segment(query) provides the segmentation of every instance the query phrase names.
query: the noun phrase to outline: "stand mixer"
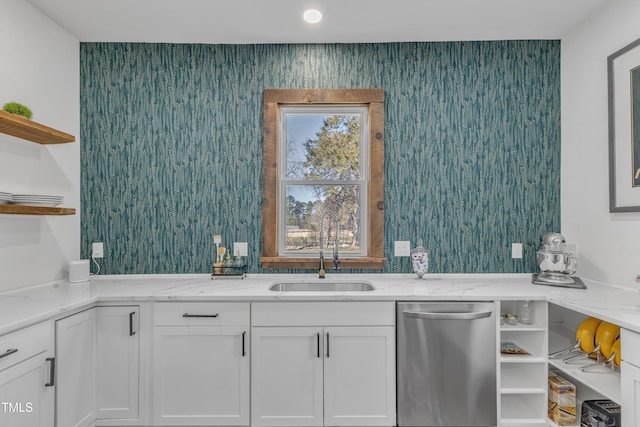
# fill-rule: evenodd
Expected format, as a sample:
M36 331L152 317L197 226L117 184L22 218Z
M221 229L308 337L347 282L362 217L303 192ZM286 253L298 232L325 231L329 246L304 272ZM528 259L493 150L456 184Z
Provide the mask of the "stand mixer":
M532 283L542 285L555 286L585 289L587 288L579 277L572 276L576 271L577 260L575 244L567 244L564 236L558 233L548 233L543 236L542 243L537 253L537 262L540 269L540 273L534 273L532 277Z

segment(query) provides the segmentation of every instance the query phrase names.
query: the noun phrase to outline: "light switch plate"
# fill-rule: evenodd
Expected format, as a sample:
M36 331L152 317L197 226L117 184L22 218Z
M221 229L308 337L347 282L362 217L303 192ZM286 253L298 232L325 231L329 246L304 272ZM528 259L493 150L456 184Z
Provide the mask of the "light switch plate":
M233 255L236 256L248 256L248 242L234 242L233 251Z
M512 243L512 258L515 259L521 259L523 256L523 250L522 243Z
M411 255L410 250L411 252L410 245L410 241L395 241L394 244L394 256L398 257L409 256Z

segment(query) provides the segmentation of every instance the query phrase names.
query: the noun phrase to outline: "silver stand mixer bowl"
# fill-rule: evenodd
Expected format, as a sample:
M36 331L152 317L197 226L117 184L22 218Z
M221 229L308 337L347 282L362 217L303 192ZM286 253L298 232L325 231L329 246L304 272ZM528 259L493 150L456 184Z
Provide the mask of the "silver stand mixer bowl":
M533 275L533 283L538 284L561 285L573 285L579 282L582 286L575 287L583 287L584 285L580 279L570 276L576 273L577 260L575 252L575 245L567 245L565 239L561 234L555 233L548 233L543 238L542 244L537 252L537 262L541 272Z

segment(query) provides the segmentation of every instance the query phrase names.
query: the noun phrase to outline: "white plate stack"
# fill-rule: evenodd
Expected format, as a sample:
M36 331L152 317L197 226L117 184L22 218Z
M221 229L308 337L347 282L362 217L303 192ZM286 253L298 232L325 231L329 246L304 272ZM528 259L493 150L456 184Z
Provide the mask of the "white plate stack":
M41 195L19 194L14 194L12 198L12 203L19 205L33 205L52 206L56 206L62 204L64 200L64 196L48 195Z
M12 193L0 192L0 204L4 204L12 202L13 198L13 194Z

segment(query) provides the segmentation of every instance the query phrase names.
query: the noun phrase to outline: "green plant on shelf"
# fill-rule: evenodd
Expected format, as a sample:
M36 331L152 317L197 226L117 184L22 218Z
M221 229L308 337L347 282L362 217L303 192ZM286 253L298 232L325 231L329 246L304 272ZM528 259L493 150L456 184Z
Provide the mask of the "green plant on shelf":
M13 102L9 102L4 105L3 110L6 112L24 117L31 120L32 115L32 111L27 107L19 103Z

